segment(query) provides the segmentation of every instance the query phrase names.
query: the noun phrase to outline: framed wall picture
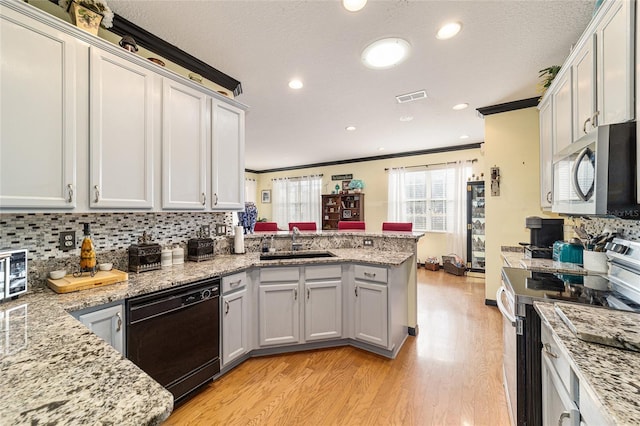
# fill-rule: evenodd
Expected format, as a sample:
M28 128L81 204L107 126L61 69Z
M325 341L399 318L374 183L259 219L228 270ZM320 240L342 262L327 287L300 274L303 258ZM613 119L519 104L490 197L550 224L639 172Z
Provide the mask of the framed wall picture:
M346 180L342 181L342 190L344 191L348 191L351 180Z
M261 199L262 203L271 203L271 190L262 190L261 193Z

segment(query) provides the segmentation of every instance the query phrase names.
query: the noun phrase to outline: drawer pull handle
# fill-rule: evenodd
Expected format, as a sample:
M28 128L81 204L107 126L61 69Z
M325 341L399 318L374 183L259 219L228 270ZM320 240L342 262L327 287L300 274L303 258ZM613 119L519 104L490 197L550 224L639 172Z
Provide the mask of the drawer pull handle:
M571 417L570 413L565 411L560 414L560 416L558 420L558 426L562 426L563 425L563 421L565 418L569 418Z
M117 321L117 325L116 332L120 332L122 327L122 320L121 316L119 312L116 313Z
M551 347L548 343L544 343L543 345L545 353L554 358L558 358L558 355L551 351Z
M232 287L236 287L240 285L242 281L242 279L240 279L238 280L230 283L231 288Z
M374 273L364 272L364 276L370 278L375 278L376 274Z

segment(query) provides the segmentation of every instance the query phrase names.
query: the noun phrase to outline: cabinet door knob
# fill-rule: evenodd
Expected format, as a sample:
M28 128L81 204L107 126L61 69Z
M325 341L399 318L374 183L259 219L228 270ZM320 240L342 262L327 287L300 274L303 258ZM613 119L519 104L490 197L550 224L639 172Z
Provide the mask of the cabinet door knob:
M543 345L545 353L554 358L558 358L558 355L551 351L551 348L549 344L548 343L544 343Z
M218 197L217 193L214 193L214 205L217 205L218 203Z
M583 130L584 134L587 134L587 132L586 128L587 124L591 122L591 117L590 117L586 119L583 124Z
M225 315L228 314L230 307L229 303L227 302L229 301L225 301Z
M565 418L569 418L571 417L570 413L565 411L561 413L559 418L558 421L558 426L563 426L563 421Z
M550 190L546 195L547 202L552 203L552 193Z
M358 287L356 286L354 290L355 292L355 296L358 297Z
M201 202L203 206L205 205L206 201L206 194L204 192L200 195L202 195L201 198L202 201Z
M99 202L100 194L99 187L100 186L96 185L94 186L95 196L94 202L97 203Z
M311 289L307 288L307 298L309 301L310 297L310 290Z
M121 316L119 312L117 312L116 315L117 319L117 323L116 332L120 332L122 325L122 320Z
M72 184L68 184L67 186L68 194L67 202L70 203L73 201L73 197L74 193L73 190L73 186Z

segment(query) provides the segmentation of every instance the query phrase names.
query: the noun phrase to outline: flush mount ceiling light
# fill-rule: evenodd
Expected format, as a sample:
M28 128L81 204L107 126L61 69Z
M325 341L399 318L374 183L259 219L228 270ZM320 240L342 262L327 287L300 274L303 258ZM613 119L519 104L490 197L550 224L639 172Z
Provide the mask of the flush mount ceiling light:
M378 151L383 151L386 149L384 147L380 147L379 146Z
M451 22L446 24L445 24L439 29L437 33L436 38L442 40L450 39L459 33L463 25L459 22Z
M460 139L467 139L470 137L467 135L462 135L461 134Z
M352 12L356 12L362 9L366 5L367 1L368 0L342 0L343 7L348 11Z
M398 119L402 122L409 122L413 120L414 118L413 116L407 115L406 116L402 116Z
M461 104L457 104L452 107L453 110L461 110L465 109L470 105L467 103L459 103Z
M288 84L289 88L297 90L303 88L303 84L300 80L296 79L292 79Z
M355 131L356 129L356 127L354 126L349 126L345 127L345 130L350 131Z
M361 57L362 61L367 67L375 69L384 69L392 67L400 63L406 59L408 55L410 47L409 43L406 40L398 38L386 38L377 41L367 46L364 50Z

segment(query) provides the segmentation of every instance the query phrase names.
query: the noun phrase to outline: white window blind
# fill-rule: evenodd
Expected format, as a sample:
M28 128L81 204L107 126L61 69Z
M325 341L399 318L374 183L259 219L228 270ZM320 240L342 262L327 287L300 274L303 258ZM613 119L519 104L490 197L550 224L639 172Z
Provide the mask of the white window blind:
M317 175L294 178L274 179L272 183L273 194L272 197L272 207L273 221L277 222L280 229L288 229L288 222L315 222L320 229L321 207L321 194L322 176Z

